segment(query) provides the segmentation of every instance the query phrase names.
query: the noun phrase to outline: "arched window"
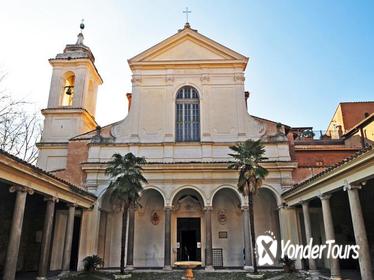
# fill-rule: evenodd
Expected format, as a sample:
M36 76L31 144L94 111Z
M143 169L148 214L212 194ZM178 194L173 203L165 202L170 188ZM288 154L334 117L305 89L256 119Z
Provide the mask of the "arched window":
M61 106L72 106L74 94L75 77L74 73L70 72L69 72L64 75L64 77L63 92L61 104L63 105Z
M200 116L199 97L198 93L196 89L190 86L184 86L178 90L176 101L176 141L181 142L196 141L200 141Z

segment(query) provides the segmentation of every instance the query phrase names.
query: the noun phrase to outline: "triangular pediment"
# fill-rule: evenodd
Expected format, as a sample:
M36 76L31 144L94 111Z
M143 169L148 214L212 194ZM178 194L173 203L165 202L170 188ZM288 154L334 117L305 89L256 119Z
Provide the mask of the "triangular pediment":
M154 66L158 64L162 65L175 63L194 64L202 63L206 64L213 63L238 63L243 64L244 69L248 59L248 58L214 41L192 29L188 28L184 28L183 30L145 51L130 59L129 64L131 68L141 65L152 65Z

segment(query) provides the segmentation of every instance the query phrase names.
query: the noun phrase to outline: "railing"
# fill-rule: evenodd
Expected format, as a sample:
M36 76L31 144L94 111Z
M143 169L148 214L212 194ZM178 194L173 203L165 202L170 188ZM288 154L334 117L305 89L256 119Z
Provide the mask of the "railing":
M341 131L335 130L315 130L305 129L307 130L293 131L295 135L295 141L301 140L299 141L316 140L331 140L340 139L341 137Z

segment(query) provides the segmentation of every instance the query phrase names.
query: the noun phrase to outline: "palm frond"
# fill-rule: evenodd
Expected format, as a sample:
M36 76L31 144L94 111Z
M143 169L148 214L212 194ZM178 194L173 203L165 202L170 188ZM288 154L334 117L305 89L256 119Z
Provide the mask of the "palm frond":
M228 154L234 159L234 162L228 165L228 169L238 170L239 172L238 182L237 184L239 192L246 196L250 193L256 193L257 189L261 186L263 181L268 174L268 170L261 166L260 162L267 159L264 155L265 153L265 148L261 141L262 140L249 140L244 141L228 148L236 153L232 153Z
M108 162L108 166L105 171L106 174L110 176L111 180L107 190L109 193L111 202L114 204L124 206L135 205L140 198L143 190L142 184L148 183L146 179L142 173L143 170L141 165L146 163L145 157L136 157L133 153L128 153L123 156L117 153L112 155L112 160Z

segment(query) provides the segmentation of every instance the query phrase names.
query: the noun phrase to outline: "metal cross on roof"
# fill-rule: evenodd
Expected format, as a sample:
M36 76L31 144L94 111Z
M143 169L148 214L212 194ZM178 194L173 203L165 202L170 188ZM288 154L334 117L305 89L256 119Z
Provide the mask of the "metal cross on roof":
M192 11L189 10L187 6L186 8L187 9L182 12L186 14L186 23L190 22L188 20L188 14L192 12Z
M84 23L84 19L82 19L80 25L81 33L85 27Z

